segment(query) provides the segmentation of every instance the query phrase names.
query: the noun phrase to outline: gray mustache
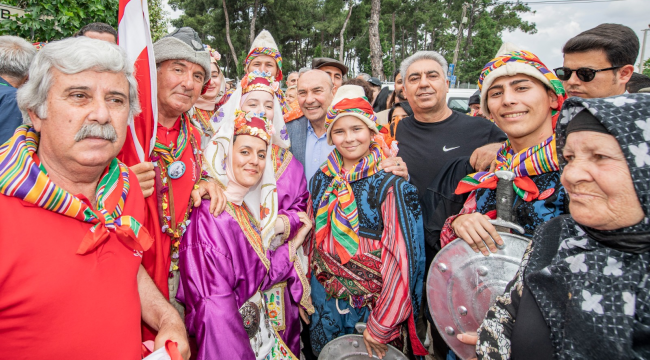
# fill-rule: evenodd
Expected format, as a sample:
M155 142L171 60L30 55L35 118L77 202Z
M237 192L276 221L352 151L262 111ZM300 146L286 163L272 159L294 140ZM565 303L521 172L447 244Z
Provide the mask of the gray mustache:
M74 141L78 142L89 137L95 138L99 138L107 140L112 142L116 142L118 137L115 128L109 123L104 124L92 123L87 123L81 128L75 136Z

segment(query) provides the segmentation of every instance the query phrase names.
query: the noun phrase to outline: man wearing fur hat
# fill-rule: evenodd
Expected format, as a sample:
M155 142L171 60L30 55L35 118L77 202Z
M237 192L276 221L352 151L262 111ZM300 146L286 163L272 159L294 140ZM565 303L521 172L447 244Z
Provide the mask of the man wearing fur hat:
M140 163L133 146L124 146L120 157L137 175L147 201L145 226L155 240L153 246L144 253L142 264L161 291L182 314L184 309L174 300L178 284L178 248L188 223L188 218L193 206L201 205L201 196L211 196L211 211L217 214L221 212L225 204L225 197L215 184L202 180L200 133L193 125L187 112L192 108L209 80L211 71L210 56L203 46L196 32L187 26L162 38L153 45L157 69L157 98L158 112L157 125L152 134L156 139L150 160ZM136 118L136 126L153 126L154 119ZM144 340L153 339L153 333L149 327L144 329Z

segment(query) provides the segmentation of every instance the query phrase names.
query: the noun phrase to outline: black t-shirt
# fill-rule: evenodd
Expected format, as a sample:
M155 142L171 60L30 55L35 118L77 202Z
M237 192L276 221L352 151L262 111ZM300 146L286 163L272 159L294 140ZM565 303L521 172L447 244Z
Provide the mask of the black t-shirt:
M494 124L488 120L478 117L472 117L452 110L452 115L443 121L432 123L426 123L418 121L412 116L405 118L398 123L396 131L396 139L399 143L399 156L407 163L410 178L410 182L416 186L421 197L425 194L427 187L447 162L462 156L471 156L474 150L487 144L502 142L507 139L506 135Z

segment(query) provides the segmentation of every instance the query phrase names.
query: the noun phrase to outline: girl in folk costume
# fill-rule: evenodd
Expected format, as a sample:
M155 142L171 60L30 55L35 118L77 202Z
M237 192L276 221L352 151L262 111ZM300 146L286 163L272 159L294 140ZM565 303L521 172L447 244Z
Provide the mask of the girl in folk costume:
M214 132L211 124L211 120L217 108L217 104L221 101L225 92L225 85L224 76L217 62L222 56L215 50L204 44L204 46L210 55L211 71L210 80L203 94L198 99L194 106L190 111L191 119L196 128L201 131L201 149L206 148Z
M368 352L383 356L389 342L405 352L412 352L416 355L427 355L426 350L416 335L415 326L421 307L421 296L424 277L424 243L421 213L416 189L401 177L379 170L378 166L385 157L380 145L372 139L378 133L375 115L360 86L346 85L339 89L328 112L325 124L329 145L334 144L336 148L309 183L314 206L317 210L315 222L316 236L304 247L309 248L311 274L312 300L315 310L310 323L311 340L314 353L319 354L326 343L341 335L353 333L355 322L367 322L367 328L363 334Z
M206 231L211 242L224 241L228 244L245 243L254 235L254 246L228 246L227 262L232 268L225 269L219 263L219 270L206 270L202 263L213 262L211 253L202 249L181 251L182 267L187 270L182 278L180 301L185 303L188 309L186 323L191 334L197 336L201 353L206 359L217 354L250 354L250 346L239 342L235 348L229 345L230 337L224 342L215 343L212 337L223 333L222 325L224 318L232 309L226 310L219 304L219 310L224 313L213 319L204 312L206 305L199 300L227 292L237 294L237 299L246 300L240 291L260 290L272 331L285 348L278 353L299 354L300 348L299 306L311 312L308 281L305 276L307 262L300 245L304 237L303 227L307 217L306 211L309 197L302 167L286 149L289 143L280 108L274 95L275 81L265 74L256 73L246 76L243 87L233 93L232 101L220 110L222 116L217 117L215 125L216 132L205 152L205 169L212 178L225 188L230 210L233 204L245 209L245 217L239 217L239 225L220 223L221 216L210 222L209 208L196 209L188 233L189 247L206 241ZM233 179L229 166L236 168L235 158L238 150L232 150L233 137L241 132L240 128L249 119L266 117L267 146L260 180L248 187ZM289 243L295 244L292 251L297 257L296 262L275 262L284 266L280 271L274 267L274 260ZM250 272L251 262L270 270L266 279ZM244 275L233 283L220 284L224 271ZM249 127L252 134L262 133L261 127ZM229 228L241 228L243 232L228 230L226 235L219 232ZM231 216L227 220L234 223L238 218ZM262 356L265 352L258 349L257 354ZM218 245L220 255L226 254ZM235 259L247 259L244 264ZM244 173L250 170L244 166ZM224 110L229 114L223 117Z

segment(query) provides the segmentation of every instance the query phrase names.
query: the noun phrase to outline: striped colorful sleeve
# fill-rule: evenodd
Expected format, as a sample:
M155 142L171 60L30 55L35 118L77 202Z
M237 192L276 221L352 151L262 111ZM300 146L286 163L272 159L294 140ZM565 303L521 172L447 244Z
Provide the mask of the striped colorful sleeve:
M400 325L407 320L412 312L412 306L410 297L408 280L409 276L408 262L404 236L397 220L399 216L395 202L394 188L391 188L382 204L382 216L384 220L384 229L381 240L382 246L382 264L381 271L383 283L383 287L375 306L370 315L367 324L367 328L371 336L376 340L382 343L387 343L398 337L400 333Z
M459 214L451 216L446 220L441 232L440 236L441 248L445 246L458 237L451 226L451 224L457 217L461 215L470 214L476 212L477 207L476 196L476 191L472 191L463 206Z

